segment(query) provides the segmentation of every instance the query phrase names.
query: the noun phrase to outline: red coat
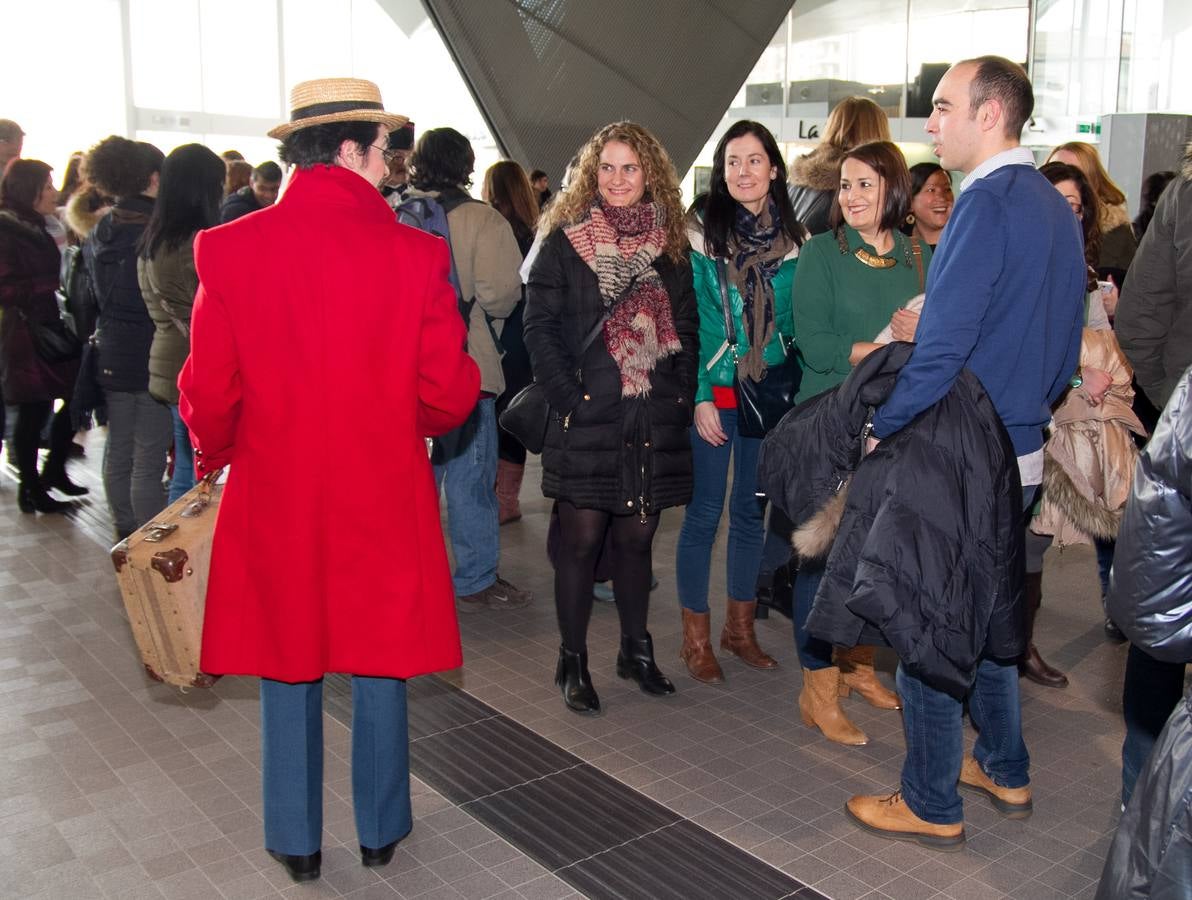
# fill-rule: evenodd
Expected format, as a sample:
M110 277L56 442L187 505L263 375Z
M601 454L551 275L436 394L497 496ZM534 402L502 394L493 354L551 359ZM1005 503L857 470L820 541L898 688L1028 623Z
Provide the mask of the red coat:
M314 680L330 672L401 678L459 666L462 656L438 503L424 436L441 434L462 423L478 400L480 372L462 348L466 336L450 282L445 242L395 222L393 213L375 188L343 167L318 167L298 172L277 205L200 234L194 246L199 285L192 317L191 352L179 377L180 411L195 440L199 474L231 463L214 536L201 659L204 672L257 675L290 682Z

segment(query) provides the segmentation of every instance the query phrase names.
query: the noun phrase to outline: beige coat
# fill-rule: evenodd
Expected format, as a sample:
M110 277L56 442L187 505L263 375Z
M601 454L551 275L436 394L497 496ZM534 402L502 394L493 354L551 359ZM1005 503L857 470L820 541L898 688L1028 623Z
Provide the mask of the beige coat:
M519 273L522 257L509 222L493 207L481 202L464 202L448 213L452 252L463 298L476 300L471 312L468 333L468 353L481 369L481 391L499 395L505 389L500 350L492 334L499 336L505 320L521 298L522 283ZM412 189L406 196L412 197L424 193ZM438 197L437 192L425 192L430 196Z
M1132 372L1112 331L1083 329L1080 365L1101 369L1111 374L1113 381L1100 406L1091 406L1084 391L1070 390L1053 417L1051 433L1046 444L1042 502L1039 514L1030 524L1034 533L1054 535L1060 547L1070 543L1090 543L1092 537L1115 539L1139 452L1130 433L1145 435L1145 430L1131 409L1134 393L1131 386Z

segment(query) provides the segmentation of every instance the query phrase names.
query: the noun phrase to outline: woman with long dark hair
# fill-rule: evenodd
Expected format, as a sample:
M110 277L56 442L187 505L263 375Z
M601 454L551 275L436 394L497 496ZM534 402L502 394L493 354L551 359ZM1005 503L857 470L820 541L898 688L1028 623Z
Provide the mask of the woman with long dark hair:
M699 365L692 434L693 494L680 531L676 555L678 592L683 621L682 657L692 678L705 683L723 682L723 672L712 650L708 592L711 555L724 504L731 461L733 474L729 514L727 604L720 646L754 668L774 669L778 663L758 646L754 628L757 583L764 537L761 505L756 495L756 467L761 438L742 435L737 428L737 404L733 387L736 377L760 380L770 366L781 365L793 348L792 288L796 259L805 234L795 217L786 188L786 167L774 137L762 124L746 120L734 123L717 142L708 192L699 215L689 217L692 268L699 311ZM727 260L725 289L741 353L728 349L718 260Z
M954 197L950 174L938 164L931 162L921 162L910 167L911 189L910 212L902 229L904 234L917 237L934 251L954 206Z
M482 189L482 198L499 211L510 224L523 259L533 244L539 209L535 193L524 170L516 161L502 160L489 167L485 174ZM513 397L533 379L523 334L523 322L525 303L525 289L523 285L522 297L503 324L500 339L503 352L501 363L506 387L494 406L498 418ZM499 524L503 525L521 519L519 494L524 474L526 448L504 429L498 429L498 460L496 484Z
M46 229L46 217L54 215L59 195L50 177L51 166L38 160L18 159L10 163L0 184L0 317L0 384L5 402L17 408L13 447L20 478L18 501L21 512L62 512L70 505L49 496L46 488L53 488L71 496L86 494L88 490L71 482L65 468L73 433L67 401L52 420L49 456L40 474L37 468L39 437L56 398L69 401L78 370L78 358L50 360L38 347L34 331L40 327L61 327L54 292L58 286L60 255L57 245Z
M803 376L797 400L801 401L839 385L857 363L878 346L873 340L888 324L897 340L912 340L918 315L901 308L914 296L923 292L931 251L923 242L898 231L909 211L911 179L899 147L888 141L875 141L845 152L838 175L838 189L830 218L832 230L811 238L803 247L794 283L794 318L797 341L803 365ZM809 634L806 623L824 571L824 559L801 558L795 585L794 623L796 646L805 677L799 703L804 723L818 727L830 741L853 745L866 744L867 736L846 718L837 698L854 690L876 708L899 709L899 698L876 678L872 648L860 647L834 652L830 644Z
M586 636L591 611L596 560L611 522L614 555L612 578L622 633L616 671L651 695L672 695L675 686L658 670L647 625L653 540L662 508L687 504L693 487L689 436L698 356L698 321L678 180L668 154L653 135L635 123L621 122L602 127L584 146L571 181L546 210L542 246L528 279L525 336L536 381L542 385L553 412L542 452L543 494L558 501L560 535L555 574L555 597L562 642L555 676L567 707L581 714L598 714L601 706L588 672Z
M177 378L190 349L189 328L191 312L198 281L192 252L197 233L218 223L225 171L224 162L205 146L192 143L175 148L164 161L155 207L141 239L137 270L138 282L149 315L155 327L148 358L148 393L156 400L168 405L173 419L174 469L167 500L172 503L195 484L193 456L189 433L179 414Z

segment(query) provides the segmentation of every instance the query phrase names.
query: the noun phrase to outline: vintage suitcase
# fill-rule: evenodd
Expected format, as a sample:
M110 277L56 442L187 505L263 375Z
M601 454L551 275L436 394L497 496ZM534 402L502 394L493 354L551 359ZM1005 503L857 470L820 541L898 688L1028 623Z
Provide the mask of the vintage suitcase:
M223 486L214 482L218 473L207 477L143 527L113 548L111 554L129 621L146 670L153 679L179 686L210 687L217 678L198 670L205 598L214 526Z

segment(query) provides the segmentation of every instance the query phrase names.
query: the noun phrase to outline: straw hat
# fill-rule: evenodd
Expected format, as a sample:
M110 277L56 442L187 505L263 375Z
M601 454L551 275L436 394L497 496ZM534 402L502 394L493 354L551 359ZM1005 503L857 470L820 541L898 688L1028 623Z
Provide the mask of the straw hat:
M290 96L291 119L267 132L269 137L281 139L300 129L316 125L335 122L375 122L384 125L387 131L397 130L408 122L407 117L385 111L378 86L369 80L350 78L329 78L300 82L291 89Z

